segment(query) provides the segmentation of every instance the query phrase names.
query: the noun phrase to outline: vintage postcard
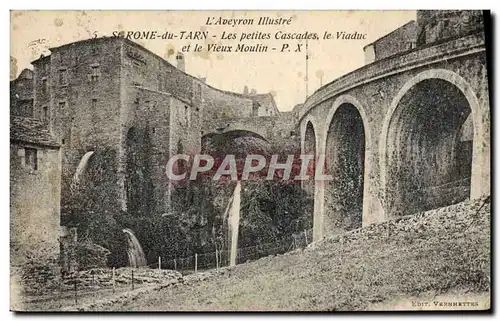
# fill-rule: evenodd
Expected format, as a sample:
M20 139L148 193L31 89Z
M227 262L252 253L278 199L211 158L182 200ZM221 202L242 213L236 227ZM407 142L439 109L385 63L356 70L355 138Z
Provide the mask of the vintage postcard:
M10 310L14 311L357 311L490 310L491 274L490 65L491 53L490 12L467 10L370 11L15 11L10 11Z

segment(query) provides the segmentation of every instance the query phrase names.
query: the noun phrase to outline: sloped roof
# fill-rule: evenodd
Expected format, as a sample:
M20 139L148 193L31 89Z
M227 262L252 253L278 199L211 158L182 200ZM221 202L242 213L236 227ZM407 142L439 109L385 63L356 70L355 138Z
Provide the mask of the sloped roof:
M10 138L11 142L22 142L34 144L53 148L57 148L61 146L52 136L46 127L42 122L34 118L17 116L12 116L10 126Z

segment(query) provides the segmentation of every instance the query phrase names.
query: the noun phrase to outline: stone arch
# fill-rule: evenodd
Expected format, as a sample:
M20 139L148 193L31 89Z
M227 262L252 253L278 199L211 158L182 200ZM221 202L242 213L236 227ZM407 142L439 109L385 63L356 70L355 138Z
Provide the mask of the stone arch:
M305 154L309 153L312 148L315 155L318 153L319 139L318 134L318 126L313 116L308 115L300 122L301 146L301 154L305 155ZM313 175L307 174L310 176L309 180L302 180L301 185L303 189L314 201L313 211L311 216L306 217L306 225L313 225L313 239L316 240L321 236L315 234L319 231L317 226L321 225L321 221L318 218L319 208L316 200L319 189ZM314 171L314 163L309 163L310 165L308 172Z
M318 143L318 125L317 125L315 120L311 115L307 115L301 122L301 128L300 132L301 134L301 151L304 152L304 145L306 138L306 131L309 125L313 130L315 135L315 150L318 151L319 144Z
M328 112L326 119L325 131L324 133L326 138L329 128L328 127L332 120L337 110L340 106L344 104L348 104L352 105L356 108L360 115L363 122L363 125L365 129L365 134L366 146L370 147L372 142L371 131L369 125L368 117L366 112L366 108L354 97L350 95L342 95L335 99L332 106ZM324 143L326 146L326 139Z
M332 180L324 183L323 200L316 201L323 201L324 229L334 234L336 230L340 231L361 227L367 216L368 210L367 200L370 168L369 163L369 150L372 140L366 109L356 98L350 95L343 95L335 99L328 112L325 124L322 145L322 149L325 153L325 157L327 174L332 175Z
M306 155L310 154L314 155L314 161L309 163L308 172L310 179L302 182L302 186L305 191L310 195L314 195L315 185L314 174L316 162L316 158L318 154L318 142L317 129L311 120L307 120L305 123L303 144L302 151L303 154Z
M401 195L389 192L389 180L392 174L388 173L390 163L395 161L391 160L396 154L411 160L409 166L404 165L407 169L398 171L398 174L407 172L408 176L413 175L431 167L422 163L448 164L440 162L443 156L447 161L455 156L446 155L446 148L452 149L455 137L465 122L469 111L472 121L474 134L472 145L471 170L470 197L477 197L481 188L481 167L484 156L478 147L483 143L484 135L483 126L481 122L481 109L477 98L470 84L459 75L454 72L443 69L432 69L421 72L404 84L392 101L384 120L379 144L380 166L380 186L386 213L386 217L398 213L397 198L399 197L405 201L414 198L424 203L421 208L414 210L426 210L432 208L428 191L432 185L428 182L418 183L418 191L422 191L421 196L410 197L408 193ZM420 97L440 97L435 100L439 103L448 104L449 108L439 108L441 104L431 107L423 106L426 112L411 105L410 100L412 96L416 99ZM432 138L423 131L419 131L416 122L426 116L429 120L424 123L419 123L419 126L434 126L447 134L435 134ZM447 91L452 92L456 91L457 103L451 106L451 98L441 95ZM425 112L442 115L441 125ZM435 184L444 176L440 174L433 179ZM415 112L409 116L405 115L411 107ZM433 193L439 193L440 186L436 186ZM407 123L413 121L414 125L404 124L403 118ZM435 203L434 207L449 205ZM429 90L434 90L437 94L432 96ZM399 186L390 189L401 190ZM413 208L409 202L406 207ZM406 184L402 177L401 184ZM449 121L444 119L447 114ZM403 138L408 142L403 144ZM444 168L449 165L439 165Z

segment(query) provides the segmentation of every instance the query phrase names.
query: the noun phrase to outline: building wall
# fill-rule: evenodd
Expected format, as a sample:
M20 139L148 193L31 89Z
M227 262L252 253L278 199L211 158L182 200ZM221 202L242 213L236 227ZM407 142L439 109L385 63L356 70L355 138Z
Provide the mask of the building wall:
M62 155L62 184L63 198L68 191L72 178L81 159L86 152L91 151L117 148L120 137L120 60L121 46L119 42L102 39L96 39L63 46L52 50L52 54L33 63L35 70L35 116L48 123L52 134L61 145ZM48 117L44 111L48 108Z
M60 151L56 149L49 149L34 145L15 143L11 143L10 150L10 218L11 248L11 261L12 265L22 264L27 252L49 259L57 259L59 252L59 245L58 238L60 219L60 180L61 174ZM36 170L25 165L25 147L37 149L38 165Z
M237 117L251 117L254 104L253 100L244 96L225 92L211 87L203 83L202 89L203 105L203 131L206 133L214 131L221 123L225 119Z
M365 62L368 63L378 60L415 48L416 34L416 25L415 21L410 21L404 25L383 37L382 37L364 48L365 56Z
M200 150L202 101L201 94L201 81L182 72L160 57L129 41L122 40L122 56L121 106L122 139L120 144L119 173L119 184L122 191L123 209L127 208L127 198L126 194L127 184L127 165L130 150L127 146L127 137L129 130L133 127L147 135L150 142L149 160L152 172L151 178L155 196L153 200L155 211L164 211L169 205L168 184L165 173L166 164L170 156L177 153L180 145L185 153L194 153Z
M129 117L124 124L124 136L121 144L125 155L121 165L124 171L124 193L127 209L133 211L133 207L158 213L163 213L170 207L170 186L165 171L168 160L171 156L178 153L193 154L200 150L200 112L187 101L178 99L166 93L145 88L132 86L127 89L128 100L123 103ZM131 204L130 193L135 193L129 188L135 184L139 184L138 190L150 183L152 191L152 198L140 204ZM147 170L146 181L139 182L133 176L133 167L138 165ZM147 201L153 205L146 205Z

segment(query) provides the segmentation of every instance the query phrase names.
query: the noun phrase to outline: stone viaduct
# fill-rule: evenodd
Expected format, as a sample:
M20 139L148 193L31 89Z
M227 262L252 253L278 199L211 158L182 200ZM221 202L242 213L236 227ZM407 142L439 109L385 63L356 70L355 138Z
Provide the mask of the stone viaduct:
M302 153L314 153L325 157L325 172L332 175L332 180L303 182L314 196L314 240L339 230L346 230L384 221L396 217L448 205L469 198L477 198L490 193L490 112L484 31L415 48L375 61L339 78L317 90L305 103L299 114Z

